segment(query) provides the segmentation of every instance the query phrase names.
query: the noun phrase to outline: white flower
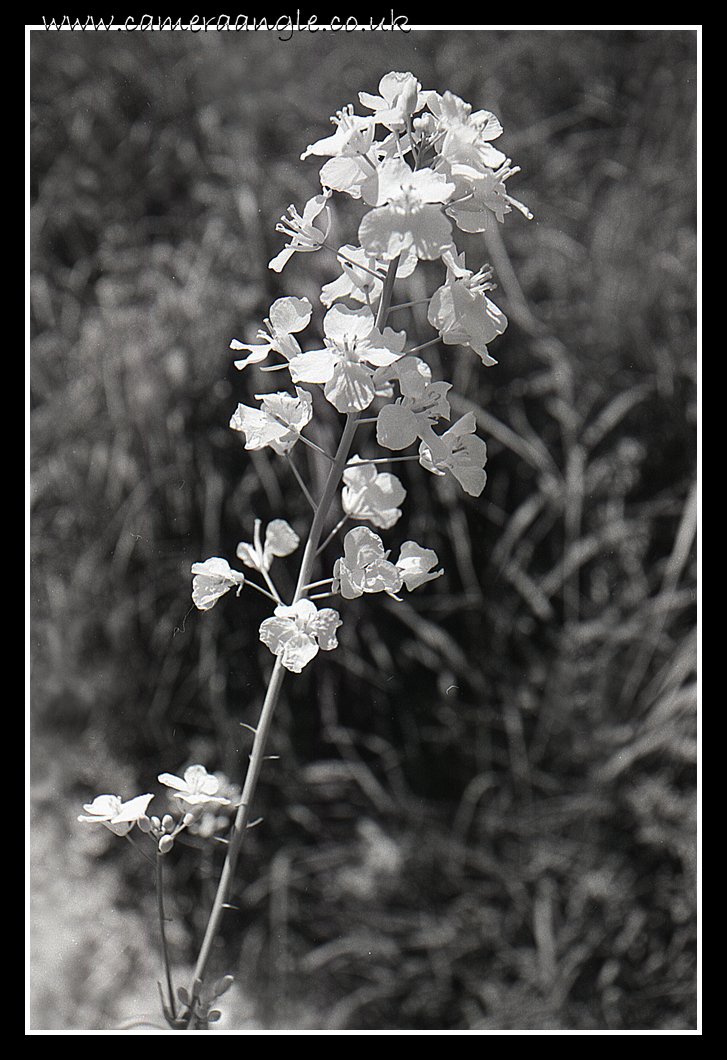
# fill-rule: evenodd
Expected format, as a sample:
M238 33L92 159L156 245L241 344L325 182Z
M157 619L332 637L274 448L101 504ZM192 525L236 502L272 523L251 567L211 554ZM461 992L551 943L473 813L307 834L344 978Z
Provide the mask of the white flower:
M320 296L322 304L328 307L338 299L349 298L356 302L370 304L376 301L381 293L387 265L371 257L360 247L346 245L339 248L338 257L343 273L339 278L322 287ZM397 278L406 278L414 272L418 261L415 252L402 256L397 269Z
M365 527L359 526L349 531L344 538L344 556L336 561L333 568L333 592L340 592L347 599L353 599L367 592L376 592L385 591L394 597L401 587L402 581L401 575L396 566L388 561L388 553L384 549L381 538Z
M444 475L447 469L455 476L465 491L472 496L480 496L487 480L484 468L487 457L486 443L474 434L476 427L474 414L469 411L442 435L436 435L432 429L422 433L422 441L420 445L420 464L428 470L439 475Z
M527 219L532 219L532 213L526 206L508 194L504 183L507 178L520 171L520 167L510 167L510 159L506 159L496 170L471 165L454 163L450 166L448 172L458 186L451 205L446 207L447 214L453 218L457 226L463 231L472 233L488 231L494 215L500 223L504 223L504 216L515 206Z
M388 366L401 357L406 339L405 333L386 328L382 333L375 327L373 312L367 307L352 309L335 303L327 312L323 324L326 346L322 349L303 353L290 362L290 371L292 380L324 385L325 396L341 413L348 413L365 409L373 399L375 391L372 381L373 367Z
M259 363L267 357L271 350L279 352L289 360L301 352L299 344L293 335L307 326L312 313L312 305L307 298L284 297L275 301L270 308L270 317L264 321L269 331L259 330L257 337L263 341L257 344L245 344L234 338L230 344L232 350L250 350L250 355L246 358L235 361L235 367L242 369L252 363Z
M358 230L359 242L368 254L384 261L389 261L401 253L412 249L420 259L432 260L440 257L452 241L452 232L450 223L437 205L424 202L416 191L403 191L400 197L370 211L363 217Z
M268 446L281 456L290 451L300 436L300 432L312 417L312 395L307 391L296 387L296 398L284 392L272 394L255 395L263 402L260 409L239 404L228 425L233 429L244 433L246 437L245 449L258 450Z
M394 525L402 513L398 506L402 503L406 495L406 491L397 477L392 474L377 472L376 466L372 463L360 462L360 457L354 457L352 463L344 470L343 479L345 484L342 494L342 505L345 512L353 518L366 520L383 529L387 529Z
M310 155L327 156L334 157L338 156L351 157L367 153L373 141L375 122L371 116L361 117L354 114L353 107L350 103L330 119L337 127L335 133L310 145L300 157L302 161Z
M241 572L231 569L227 561L219 557L213 557L201 563L192 564L193 582L193 589L192 596L195 606L201 610L207 610L214 606L217 600L230 589L237 586L237 596L245 582L245 575Z
M300 538L284 519L276 519L269 523L266 529L265 540L263 545L260 538L261 520L256 518L254 525L254 544L240 542L237 547L236 553L245 565L262 572L269 571L273 558L286 556L292 553L299 545Z
M483 110L472 113L472 107L448 90L442 97L436 92L427 93L426 100L428 108L435 116L439 130L445 134L439 150L442 157L448 161L484 165L494 169L505 161L505 156L488 142L501 136L502 127L495 115Z
M174 797L186 804L193 807L209 803L221 805L229 804L230 800L224 796L216 795L219 787L219 781L217 777L208 773L203 765L194 765L186 768L183 779L167 772L158 776L159 782L165 785L176 789Z
M378 207L408 197L421 203L436 204L444 204L456 189L456 183L430 168L424 168L413 171L399 156L383 160L376 170L361 187L363 197L369 205Z
M396 593L404 586L410 590L443 574L443 569L432 573L431 568L437 564L438 558L433 550L425 549L412 541L403 542L400 552L400 557L396 565L390 562L380 537L365 527L356 527L347 533L344 539L344 556L335 562L333 570L333 592L340 591L343 598L352 599L360 596L365 592L376 592L383 591L397 599Z
M399 559L396 564L406 588L410 591L419 586L442 575L444 570L434 572L430 569L438 563L438 557L433 550L423 548L413 541L406 541L401 546Z
M336 630L341 623L338 613L330 607L318 610L312 600L302 599L290 606L280 605L275 608L274 616L263 621L260 627L260 638L276 656L280 657L284 668L299 674L320 650L333 650L337 645Z
M488 353L487 344L505 331L508 322L506 317L483 292L493 286L489 281L490 270L482 270L476 274L464 268L464 252L456 259L451 255L442 256L447 263L447 278L445 284L436 290L431 299L427 315L430 324L439 330L443 343L467 345L476 351L485 365L492 365L497 363Z
M283 232L292 237L291 242L270 261L268 267L277 272L281 271L291 256L296 252L313 252L319 250L327 239L331 224L330 209L326 204L331 192L325 192L312 198L306 204L302 218L293 204L288 209L288 217L284 216L276 226L276 230ZM324 210L326 215L326 228L321 229L313 223Z
M412 73L391 72L383 76L379 83L379 97L366 92L359 92L359 99L362 105L374 111L375 121L390 129L404 130L407 122L424 104L425 96L421 95L421 86Z
M101 823L117 835L122 836L128 833L132 828L134 824L146 817L146 810L154 794L140 795L124 803L117 795L104 794L96 797L92 803L84 805L85 815L78 815L78 821L89 823Z

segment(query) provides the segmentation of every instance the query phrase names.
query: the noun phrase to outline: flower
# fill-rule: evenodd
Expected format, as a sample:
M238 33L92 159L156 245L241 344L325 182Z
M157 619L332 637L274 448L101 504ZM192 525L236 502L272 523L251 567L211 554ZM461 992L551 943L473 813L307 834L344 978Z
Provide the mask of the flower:
M389 553L385 551L380 537L361 525L349 531L344 538L344 557L339 559L334 563L332 592L340 591L344 598L351 599L361 596L365 592L374 592L385 591L394 597L401 587L402 581L401 575L394 564L390 563L387 558Z
M376 592L383 591L397 599L396 593L404 586L410 590L443 574L443 570L432 572L431 568L439 561L434 550L424 549L415 542L407 541L401 546L399 559L396 564L390 562L380 537L365 527L356 527L347 533L344 539L344 556L335 561L333 572L333 590L348 599L359 597L365 592Z
M386 328L382 334L375 326L373 312L367 307L353 309L336 304L329 309L323 321L326 345L323 349L302 353L290 362L290 371L292 380L324 385L325 396L339 412L348 413L365 409L373 400L375 389L372 382L373 369L367 366L389 366L401 356L406 339L405 333Z
M439 204L445 203L456 190L457 186L456 182L428 167L413 171L402 158L392 157L381 162L374 173L370 175L361 187L362 196L369 205L379 207L407 196L420 203Z
M487 344L505 331L508 322L506 317L483 292L493 286L489 281L490 271L485 269L475 274L464 268L464 252L456 259L445 256L447 263L447 278L445 284L436 290L431 299L427 315L428 320L440 333L440 337L445 344L455 344L468 345L477 352L484 364L489 365L497 363L488 353Z
M353 107L350 103L330 119L337 127L336 131L333 135L320 140L309 146L300 157L304 161L309 155L354 157L366 153L372 145L375 123L372 116L361 117L354 114Z
M393 450L406 448L431 427L432 423L441 418L450 419L450 407L447 395L452 385L443 381L431 383L431 368L422 359L408 355L387 369L379 369L374 376L374 381L379 387L385 379L398 381L401 398L382 406L377 418L377 440L380 445Z
M359 92L359 99L362 105L374 111L375 121L392 130L403 130L411 116L423 107L425 99L421 94L421 86L412 73L391 72L383 76L379 83L379 97L366 92Z
M292 335L307 326L312 313L312 306L307 298L284 297L277 300L271 306L269 318L264 321L269 331L258 330L257 337L263 341L259 344L244 344L233 338L229 348L235 350L247 350L251 351L247 358L235 361L235 367L242 369L252 363L259 363L267 357L271 350L279 352L289 360L301 351L297 341Z
M337 279L322 287L320 296L322 304L328 307L336 300L346 298L369 305L379 297L382 289L386 265L367 255L363 248L346 245L339 248L337 257L344 273ZM416 267L418 260L415 253L409 253L400 260L397 270L397 278L405 278L411 275Z
M371 175L373 164L361 156L352 157L341 155L329 159L320 169L319 176L322 187L329 191L333 190L346 193L357 200L362 194L361 188Z
M431 428L423 434L420 446L420 464L428 470L439 475L444 475L447 469L454 475L468 494L472 496L480 496L487 480L484 468L487 457L486 443L474 434L476 427L474 413L469 411L442 435L436 435Z
M284 519L276 519L269 523L266 529L265 542L262 546L260 537L261 519L256 519L254 525L254 545L243 542L238 543L236 554L242 560L244 564L261 572L269 571L273 558L277 556L282 557L290 554L299 546L300 538Z
M387 204L370 210L362 219L358 232L360 244L369 255L387 261L412 248L418 258L432 260L440 257L452 241L451 225L438 205L424 202L416 190L402 189L401 195Z
M431 568L438 563L438 557L433 550L423 548L413 541L406 541L401 546L399 559L396 565L407 589L411 590L423 584L444 574L443 569L432 573Z
M426 95L426 104L435 117L439 132L444 134L439 150L441 157L450 162L463 162L495 168L505 162L505 156L488 142L501 136L502 127L495 115L483 110L472 113L472 107L448 90L443 96L430 91Z
M307 391L296 387L296 397L283 392L255 396L263 402L260 410L240 403L230 420L229 425L232 429L245 433L246 437L245 449L258 450L268 446L281 456L290 451L300 436L300 432L312 417L312 395Z
M288 217L284 216L276 226L276 231L281 231L292 237L291 242L270 261L268 267L277 272L281 271L294 252L311 252L319 250L327 238L331 223L330 210L326 204L331 192L325 192L312 198L306 203L302 218L293 205L288 208ZM324 209L326 214L326 226L324 231L313 223Z
M168 773L164 773L158 776L159 782L176 790L174 797L189 806L195 807L210 803L221 805L228 805L230 800L224 796L216 794L219 788L219 781L217 777L208 773L203 765L192 765L185 770L184 779Z
M124 803L117 795L104 794L96 797L92 803L82 806L87 815L78 815L78 821L92 823L100 823L119 836L125 835L132 829L133 825L146 817L146 810L154 794L140 795Z
M510 167L510 159L505 159L502 165L495 170L468 165L453 164L449 168L450 177L458 184L453 203L446 208L447 213L461 230L467 232L483 232L488 230L494 215L500 223L504 223L504 217L514 206L530 220L533 215L527 207L507 193L504 182L510 176L520 171L520 167Z
M353 462L344 470L343 479L345 484L342 494L342 503L344 511L353 518L366 520L383 529L387 529L394 525L402 513L398 506L402 503L406 495L406 491L397 477L388 473L378 473L374 464L361 462L359 457L354 457Z
M213 557L201 563L192 564L193 584L192 598L196 607L201 610L207 610L214 606L217 600L230 589L237 585L237 596L245 582L245 575L241 572L231 569L226 560L218 557Z
M330 608L318 610L312 600L304 598L289 606L281 604L275 608L274 616L263 621L260 627L260 640L267 645L273 654L280 657L284 667L293 672L300 673L305 665L313 659L320 649L331 650L337 647L336 629L341 623L338 612Z

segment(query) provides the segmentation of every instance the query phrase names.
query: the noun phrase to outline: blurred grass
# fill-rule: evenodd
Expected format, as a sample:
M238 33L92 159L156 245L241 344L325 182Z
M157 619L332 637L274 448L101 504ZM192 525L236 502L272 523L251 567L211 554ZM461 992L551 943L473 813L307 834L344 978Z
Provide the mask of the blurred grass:
M198 760L240 782L247 748L240 720L254 725L271 659L257 637L263 602L226 600L206 616L191 612L189 564L251 539L253 517L284 516L304 532L308 513L290 474L275 458L245 452L226 426L236 403L272 386L269 376L231 369L229 340L254 335L273 298L285 293L311 297L335 274L320 255L293 259L280 278L266 268L281 244L274 223L291 201L300 206L316 189L316 167L299 163L300 152L329 128L329 116L391 69L412 70L423 84L494 111L504 124L502 147L522 169L508 189L534 211L532 223L513 213L496 241L462 240L470 268L491 260L510 328L492 349L500 364L484 372L464 350L441 348L431 356L434 372L456 384L455 413L473 409L489 448L488 487L477 500L409 464L397 469L409 492L403 518L386 538L392 549L409 536L437 550L447 575L405 603L351 602L338 651L286 684L257 808L265 821L253 834L219 966L238 975L240 1018L276 1028L686 1030L696 1027L696 325L696 37L693 32L585 31L303 35L284 43L269 35L30 35L31 700L34 857L31 1018L38 1029L109 1027L154 980L146 868L109 835L90 841L75 825L79 805L100 791L154 791L156 774ZM191 848L176 860L175 960L191 964L219 865ZM346 242L358 215L354 204L339 204L335 233ZM399 316L414 342L430 337L423 319ZM64 898L58 879L88 902L87 919ZM418 274L401 298L424 295Z

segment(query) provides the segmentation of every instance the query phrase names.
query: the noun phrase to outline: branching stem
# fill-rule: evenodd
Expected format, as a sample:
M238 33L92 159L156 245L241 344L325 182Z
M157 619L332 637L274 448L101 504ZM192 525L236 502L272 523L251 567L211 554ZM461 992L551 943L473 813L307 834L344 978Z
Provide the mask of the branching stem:
M247 772L220 879L203 940L192 976L189 992L190 1002L183 1018L187 1026L194 1025L196 1008L202 983L221 922L224 910L228 905L237 862L250 818L250 809L257 786L262 765L266 757L265 750L272 721L281 690L285 672L280 655L274 665L256 729ZM357 426L359 413L354 412L347 415L341 438L320 499L316 508L304 551L293 601L297 602L305 596L311 584L311 578L321 538L347 463ZM381 330L388 316L399 259L395 257L389 264L380 299L376 319L376 326Z

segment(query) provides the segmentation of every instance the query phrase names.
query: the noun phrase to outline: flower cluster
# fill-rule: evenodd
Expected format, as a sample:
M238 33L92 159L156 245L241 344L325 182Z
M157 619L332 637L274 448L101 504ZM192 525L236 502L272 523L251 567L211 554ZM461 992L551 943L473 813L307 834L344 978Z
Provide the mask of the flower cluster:
M183 778L167 773L158 776L158 781L174 790L174 796L182 806L182 817L178 820L168 813L161 818L147 814L147 809L154 796L150 794L139 795L125 802L118 795L106 794L97 796L91 803L84 805L85 813L77 817L80 822L101 824L118 836L127 836L135 825L144 833L151 834L157 842L159 853L166 854L171 850L175 838L183 829L197 826L203 813L229 805L231 800L220 792L220 777L208 773L204 766L196 764L186 768Z
M507 328L507 319L490 296L494 287L489 266L470 269L455 244L455 231L484 232L515 208L530 218L529 209L508 194L505 181L519 171L495 144L503 130L493 113L474 109L453 93L423 89L413 73L391 72L380 80L377 94L359 92L362 115L349 103L331 118L335 131L309 144L300 157L323 159L319 170L320 190L299 210L291 205L277 227L289 240L268 264L278 274L297 253L333 252L341 273L321 288L320 339L302 338L315 316L308 297L278 297L253 342L232 341L231 348L246 355L233 362L238 369L286 370L293 388L257 395L258 407L238 403L229 426L244 435L246 450L270 449L287 458L299 440L318 448L304 433L313 416L316 390L340 415L376 421L376 441L384 451L401 452L417 445L415 453L395 459L413 459L434 475L451 475L470 496L479 496L485 486L487 450L471 411L452 423L448 381L434 381L428 363L416 353L428 343L412 347L406 332L386 326L393 283L410 278L421 261L441 261L445 275L427 303L426 319L439 342L470 348L485 366L495 364L488 347ZM299 672L319 651L336 648L340 615L329 606L319 610L314 600L330 593L309 591L326 586L346 600L380 590L395 598L443 574L434 551L405 540L394 563L381 538L365 525L348 530L330 578L307 584L303 577L290 604L285 603L275 587L271 570L274 558L291 555L300 538L281 518L271 521L262 540L260 519L254 521L253 543L239 543L236 556L265 580L261 586L217 556L193 565L193 603L205 611L231 589L251 585L273 600L275 612L260 625L260 639L289 671ZM342 519L388 530L400 519L406 491L397 476L376 466L387 459L355 456L338 465ZM359 224L357 242L330 246L333 194L344 193L367 207Z

